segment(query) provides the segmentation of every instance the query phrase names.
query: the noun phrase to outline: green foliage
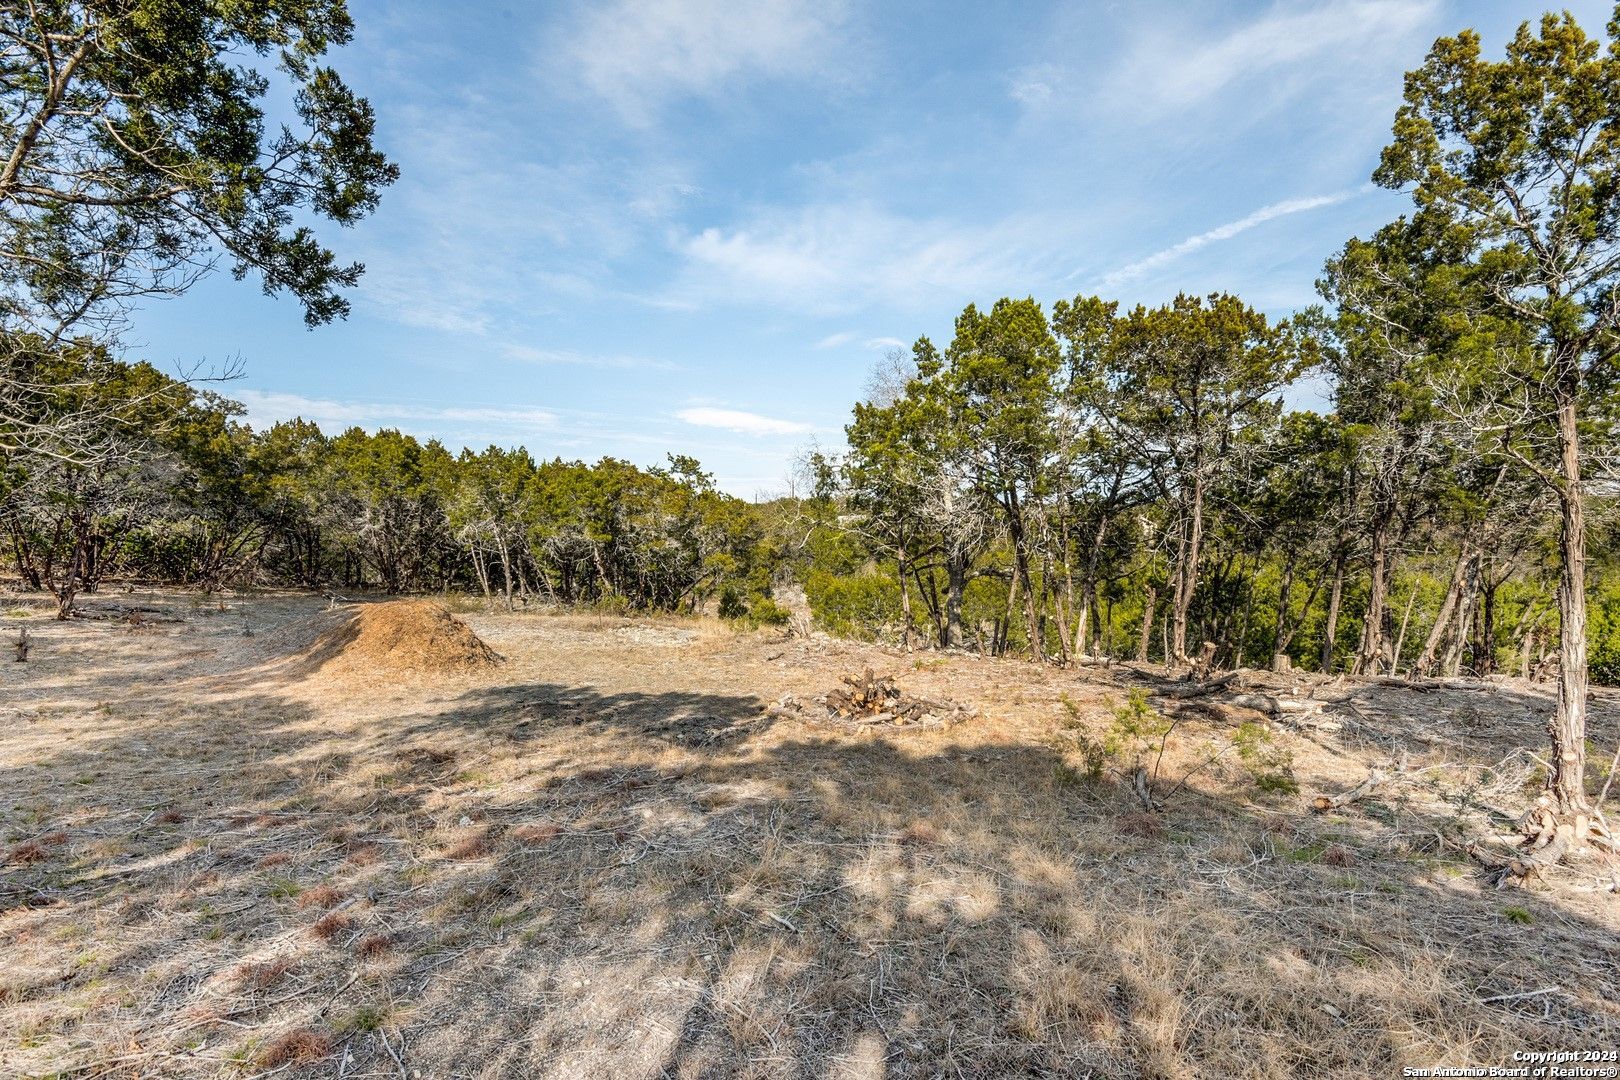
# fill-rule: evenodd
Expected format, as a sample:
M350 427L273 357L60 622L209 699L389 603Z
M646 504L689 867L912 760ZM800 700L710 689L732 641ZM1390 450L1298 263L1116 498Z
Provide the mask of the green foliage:
M1589 659L1592 676L1596 681L1610 685L1620 684L1620 579L1602 580L1594 593L1588 623Z
M1247 720L1239 726L1232 736L1232 741L1244 766L1251 775L1257 787L1263 792L1281 794L1298 794L1299 786L1293 772L1293 755L1291 751L1276 745L1268 725Z
M1073 748L1081 760L1078 769L1065 762L1057 765L1059 782L1079 781L1090 787L1096 787L1102 784L1111 754L1106 745L1092 737L1081 719L1079 706L1065 694L1059 698L1067 716L1059 727L1066 743L1065 749Z
M1102 743L1103 748L1108 755L1126 761L1131 769L1144 767L1147 756L1162 754L1167 737L1173 729L1174 722L1151 707L1145 690L1133 689L1128 691L1125 701L1115 706L1112 712L1112 719Z
M812 571L805 580L804 587L817 625L831 634L863 640L876 640L900 622L899 587L892 576L865 572L843 577L823 571Z
M756 597L750 602L747 617L749 622L756 626L785 626L791 621L792 615L790 610L769 597Z
M385 1007L371 1006L362 1006L338 1018L333 1025L335 1030L343 1035L369 1033L379 1030L390 1015Z
M288 0L276 3L41 3L0 6L0 31L11 44L0 95L6 118L0 175L0 224L9 254L0 276L8 316L62 329L109 314L133 296L179 292L222 255L239 277L256 271L267 293L290 291L302 304L311 327L344 315L349 307L338 291L355 285L363 267L341 264L317 240L308 222L319 217L346 227L368 214L398 172L375 147L372 108L321 61L329 49L349 42L353 28L343 0ZM290 103L272 123L265 103L273 88Z
M721 618L733 620L742 619L750 613L748 604L746 603L740 590L735 585L727 585L721 591L719 599L718 613Z
M1509 922L1521 925L1529 925L1535 922L1534 915L1523 906L1506 906L1502 911L1503 917Z

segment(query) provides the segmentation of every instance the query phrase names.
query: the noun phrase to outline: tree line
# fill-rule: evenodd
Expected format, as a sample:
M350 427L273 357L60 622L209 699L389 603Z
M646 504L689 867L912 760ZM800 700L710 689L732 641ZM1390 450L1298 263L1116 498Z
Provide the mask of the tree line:
M348 430L331 435L298 418L256 431L239 420L239 405L166 376L146 364L75 360L62 358L51 382L59 388L33 419L41 429L75 416L79 455L7 454L0 478L1 524L13 569L26 587L51 591L64 618L79 595L113 578L182 583L209 588L252 584L388 592L470 590L511 607L517 600L609 604L645 609L693 611L715 603L740 616L751 592L762 615L771 564L769 545L748 505L715 489L712 478L691 458L672 455L666 467L645 469L611 458L594 463L534 460L524 449L451 450L394 430Z

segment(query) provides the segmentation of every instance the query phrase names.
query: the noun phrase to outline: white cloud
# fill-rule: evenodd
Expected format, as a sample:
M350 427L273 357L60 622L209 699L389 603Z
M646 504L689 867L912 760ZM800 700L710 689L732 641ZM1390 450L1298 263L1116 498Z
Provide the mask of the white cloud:
M1046 278L1048 258L1039 252L1056 241L1051 232L1030 222L1001 220L966 227L947 221L906 218L864 203L767 209L731 228L712 227L677 239L676 245L687 264L670 291L676 299L767 304L825 314L887 304L909 312L941 304L954 305Z
M1222 35L1214 35L1184 16L1163 21L1157 31L1141 40L1112 75L1112 100L1135 106L1177 108L1206 102L1231 85L1273 75L1282 68L1303 68L1310 61L1331 56L1334 67L1361 66L1374 57L1407 50L1411 35L1425 26L1443 9L1439 0L1338 0L1307 6L1278 3L1260 17ZM1278 89L1274 80L1268 89Z
M1010 97L1027 108L1037 108L1047 103L1054 95L1054 84L1062 81L1062 71L1051 64L1031 66L1015 73L1010 79L1008 91Z
M858 337L855 332L844 331L835 333L823 338L815 344L815 348L821 350L839 348L856 342ZM859 340L859 347L869 350L909 347L908 343L894 337L880 336Z
M530 364L577 366L607 369L638 369L675 370L677 366L669 361L633 356L585 354L566 349L551 349L511 343L501 346L502 353L511 359Z
M553 161L513 136L509 119L460 103L433 102L399 105L393 119L410 133L399 151L402 179L387 195L388 212L371 221L353 253L368 266L357 300L378 314L400 324L454 335L521 339L524 328L584 302L637 298L625 296L616 282L619 266L661 243L671 218L698 193L686 167L655 152L558 154Z
M1143 276L1208 245L1229 239L1274 219L1344 202L1361 192L1361 188L1331 194L1285 200L1261 208L1240 219L1187 238L1176 244L1115 270L1104 277L1102 283L1105 288L1112 289L1127 281Z
M845 16L845 5L839 0L751 0L743 5L723 0L618 0L586 7L565 33L560 47L548 48L547 66L563 72L581 88L611 104L628 122L649 124L660 105L669 100L717 95L747 79L823 75L834 56L837 32ZM551 58L553 52L561 53L561 65Z
M751 436L807 434L815 430L811 424L779 419L744 411L709 407L693 407L678 411L675 416L686 423L697 426L717 428Z
M557 413L547 409L476 406L428 406L402 403L348 402L278 392L243 389L227 395L246 407L248 422L258 429L298 417L329 427L338 426L358 426L372 429L405 425L428 429L441 424L475 424L482 428L521 429L550 428L557 423Z

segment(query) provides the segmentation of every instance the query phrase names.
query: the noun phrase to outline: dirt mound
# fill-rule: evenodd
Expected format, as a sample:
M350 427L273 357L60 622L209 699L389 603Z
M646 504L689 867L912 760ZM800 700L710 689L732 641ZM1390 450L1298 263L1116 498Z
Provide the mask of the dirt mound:
M463 622L438 603L422 599L363 605L322 614L297 627L288 627L282 639L298 646L291 650L296 667L311 671L340 674L386 673L395 674L436 674L471 673L494 667L503 658L491 649Z

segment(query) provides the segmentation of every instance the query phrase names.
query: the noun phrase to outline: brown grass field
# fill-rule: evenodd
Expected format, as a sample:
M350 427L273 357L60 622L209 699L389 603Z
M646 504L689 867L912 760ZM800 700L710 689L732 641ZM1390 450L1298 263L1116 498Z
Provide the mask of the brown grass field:
M731 629L717 622L528 613L463 616L500 660L453 636L417 652L378 615L328 610L324 600L284 595L202 600L175 593L91 598L84 619L62 623L13 607L3 625L31 627L33 658L0 668L0 1075L24 1077L1154 1077L1399 1076L1401 1066L1510 1065L1513 1052L1620 1047L1620 925L1611 869L1588 864L1521 888L1491 889L1461 849L1469 839L1501 831L1534 792L1548 691L1508 681L1483 690L1432 690L1299 678L1328 704L1323 725L1274 731L1301 789L1263 791L1230 752L1231 728L1212 719L1176 728L1162 770L1172 782L1212 752L1222 755L1152 815L1114 778L1087 776L1076 735L1101 735L1137 675L1122 667L1070 670ZM982 717L946 729L892 728L775 716L767 707L787 693L809 700L869 665L917 694L975 705ZM1399 779L1373 797L1322 816L1308 799L1405 762ZM1594 694L1593 757L1606 766L1620 729L1620 694Z

